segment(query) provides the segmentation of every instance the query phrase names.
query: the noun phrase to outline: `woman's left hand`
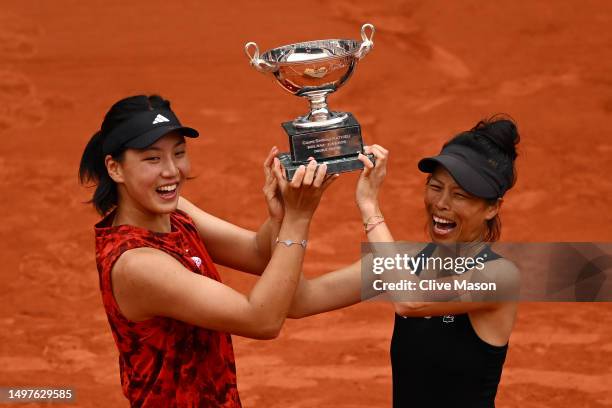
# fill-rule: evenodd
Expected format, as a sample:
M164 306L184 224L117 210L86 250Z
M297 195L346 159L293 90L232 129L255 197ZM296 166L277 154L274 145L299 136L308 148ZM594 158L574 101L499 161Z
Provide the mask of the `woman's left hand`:
M356 190L356 201L358 206L362 213L376 212L378 209L378 193L386 175L386 167L389 153L388 150L379 145L374 144L370 146L364 146L364 151L366 154L370 153L374 155L376 159L375 166L366 155L360 153L358 159L364 163L364 168L359 179Z
M273 165L275 156L279 151L275 145L270 151L263 164L265 179L263 190L271 220L281 223L284 216L284 204L277 180L273 172Z

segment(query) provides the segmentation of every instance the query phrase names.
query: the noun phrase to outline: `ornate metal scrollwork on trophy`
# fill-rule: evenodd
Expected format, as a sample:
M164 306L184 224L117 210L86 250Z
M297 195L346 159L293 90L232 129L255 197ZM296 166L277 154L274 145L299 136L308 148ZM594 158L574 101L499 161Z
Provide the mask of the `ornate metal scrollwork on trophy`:
M280 153L278 157L286 170L287 178L291 179L299 166L308 162L309 157L315 158L318 162L327 164L327 170L329 174L345 172L363 168L363 163L358 160L357 155L363 152L363 141L361 135L361 128L355 117L350 112L337 112L327 109L327 95L338 90L350 77L354 71L358 62L372 49L375 27L371 24L364 24L361 29L361 41L341 39L318 40L298 43L275 48L260 54L256 43L250 42L245 45L245 51L255 69L263 73L270 73L284 89L291 93L309 99L311 112L292 121L281 123L289 138L290 153ZM373 155L367 155L373 161Z

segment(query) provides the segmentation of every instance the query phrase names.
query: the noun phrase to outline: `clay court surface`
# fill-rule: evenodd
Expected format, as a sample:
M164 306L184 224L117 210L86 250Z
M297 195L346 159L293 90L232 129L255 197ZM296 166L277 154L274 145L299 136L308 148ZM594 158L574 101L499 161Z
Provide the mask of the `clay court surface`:
M80 407L127 406L119 385L117 354L101 303L95 266L92 227L99 217L84 203L91 192L78 186L76 175L81 152L111 103L130 94L158 93L170 99L182 121L201 130L202 137L188 144L196 177L184 194L207 211L246 227L257 228L266 215L263 198L261 162L272 145L288 146L279 124L305 112L308 105L249 67L242 45L253 40L265 49L303 40L358 37L360 25L367 21L376 25L375 49L362 62L346 86L330 98L331 108L353 112L361 123L366 143L380 143L392 152L382 199L383 211L397 239L425 240L422 195L423 176L415 170L418 158L437 152L444 140L493 112L507 112L517 120L521 133L518 186L507 195L502 214L505 241L612 241L612 141L610 131L612 115L612 6L608 1L441 2L394 1L228 2L96 1L2 1L0 10L0 145L1 225L0 385L73 386ZM277 341L256 341L234 336L239 387L245 408L388 407L391 402L389 347L394 313L388 304L370 303L299 321L288 321ZM608 304L538 304L521 304L497 400L499 407L612 407L612 306ZM326 194L314 219L305 265L307 275L314 276L356 260L364 236L353 197L356 174L344 175ZM234 271L221 270L226 283L246 292L255 280Z

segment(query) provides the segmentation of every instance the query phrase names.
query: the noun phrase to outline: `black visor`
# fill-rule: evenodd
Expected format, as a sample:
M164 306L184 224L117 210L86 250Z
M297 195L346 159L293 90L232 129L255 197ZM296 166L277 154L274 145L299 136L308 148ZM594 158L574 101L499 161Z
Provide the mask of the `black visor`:
M418 166L419 170L426 173L433 173L437 165L442 165L451 175L456 182L466 191L474 196L486 199L492 199L501 198L509 187L505 177L498 172L485 157L466 146L456 144L452 144L445 147L438 156L426 158L419 161Z
M142 149L147 147L154 143L163 136L171 132L176 131L184 136L196 138L200 134L193 128L182 126L178 119L171 110L156 109L138 114L122 123L110 132L105 139L103 145L103 154L111 154L117 151L121 148L131 148Z

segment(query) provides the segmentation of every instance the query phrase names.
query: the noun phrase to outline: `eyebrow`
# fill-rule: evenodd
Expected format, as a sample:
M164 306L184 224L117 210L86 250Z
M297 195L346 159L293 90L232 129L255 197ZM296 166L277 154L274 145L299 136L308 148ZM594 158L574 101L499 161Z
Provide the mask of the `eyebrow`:
M152 146L142 150L143 152L152 151L160 151L163 150L157 147ZM172 147L175 148L179 146L179 145L186 144L186 141L183 140L178 142Z

